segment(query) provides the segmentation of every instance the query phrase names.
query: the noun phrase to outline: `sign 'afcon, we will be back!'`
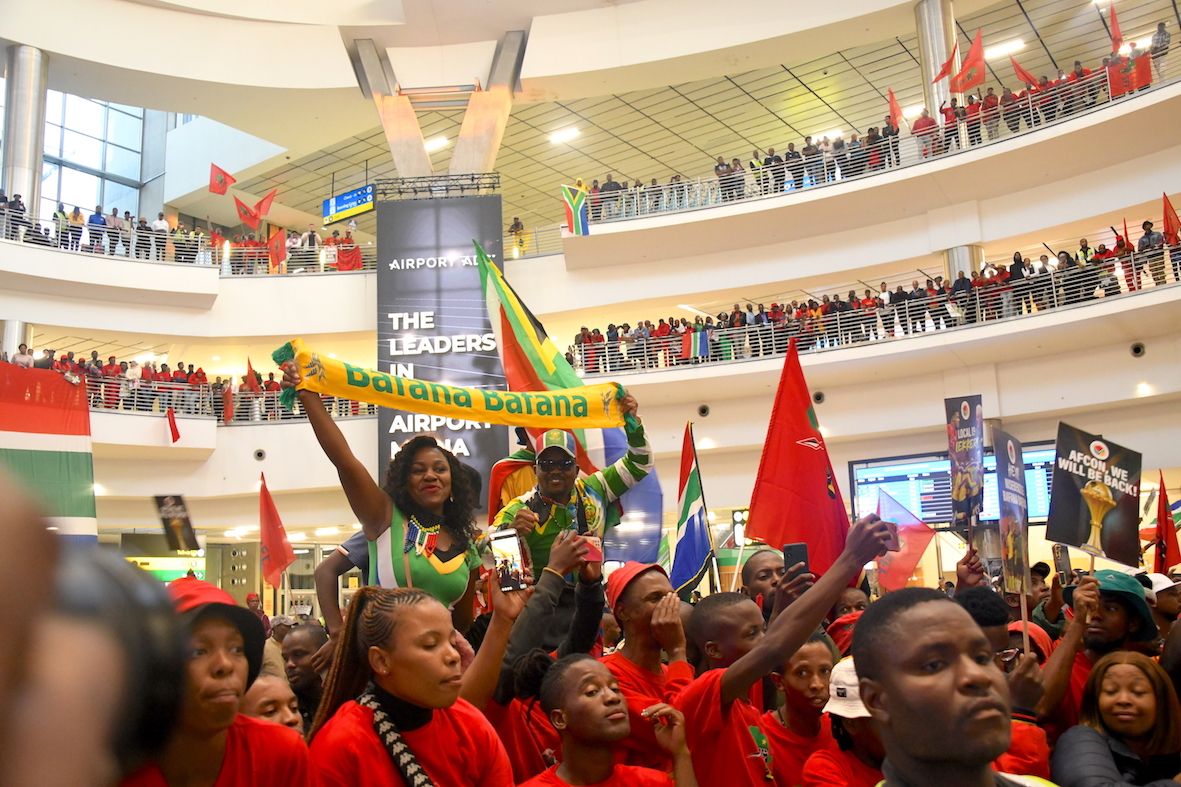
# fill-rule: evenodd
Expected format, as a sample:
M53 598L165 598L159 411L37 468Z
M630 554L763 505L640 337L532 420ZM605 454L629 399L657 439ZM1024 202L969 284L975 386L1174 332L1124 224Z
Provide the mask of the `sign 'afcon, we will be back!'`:
M454 386L400 377L346 363L305 347L301 339L294 339L273 353L273 360L279 364L295 360L303 376L299 389L405 411L465 420L538 428L583 429L621 426L624 421L619 402L624 390L615 382L544 392L512 392ZM289 389L283 393L282 403L289 408L294 405L295 389Z

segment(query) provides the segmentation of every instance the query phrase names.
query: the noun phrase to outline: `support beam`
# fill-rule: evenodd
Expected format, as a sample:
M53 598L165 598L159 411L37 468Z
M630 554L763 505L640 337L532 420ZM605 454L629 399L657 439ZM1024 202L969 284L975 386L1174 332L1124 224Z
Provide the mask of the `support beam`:
M432 164L425 148L425 141L414 108L407 96L375 95L374 101L391 153L396 168L400 177L421 177L433 174Z
M512 106L514 91L517 86L527 38L524 31L509 31L500 41L491 66L487 89L473 93L470 98L450 162L450 174L484 173L493 171Z

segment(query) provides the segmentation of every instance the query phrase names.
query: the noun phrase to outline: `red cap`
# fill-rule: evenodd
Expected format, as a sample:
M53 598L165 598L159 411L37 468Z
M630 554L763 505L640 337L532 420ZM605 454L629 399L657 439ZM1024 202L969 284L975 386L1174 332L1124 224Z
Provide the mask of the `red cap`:
M255 592L251 592L246 595L246 601L256 600L256 601L260 600L259 594Z
M843 656L848 654L852 642L855 624L863 613L862 609L849 613L838 618L827 628L826 632L836 645L839 653Z
M236 627L243 637L248 664L247 688L253 683L261 668L265 637L261 621L249 610L239 606L227 592L207 582L191 577L182 577L170 583L167 589L175 609L185 624L190 627L198 620L207 614L215 614L226 619Z
M606 594L607 609L613 611L620 597L628 586L639 576L649 570L658 570L667 577L667 573L664 568L657 563L641 563L634 561L625 562L620 568L615 570L607 577Z

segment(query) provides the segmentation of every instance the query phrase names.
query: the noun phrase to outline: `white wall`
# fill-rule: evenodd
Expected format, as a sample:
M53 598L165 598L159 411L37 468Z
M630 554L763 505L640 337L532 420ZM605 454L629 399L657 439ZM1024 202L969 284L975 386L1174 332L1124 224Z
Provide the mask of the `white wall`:
M252 169L261 169L277 165L276 158L287 152L285 148L206 117L199 117L169 131L167 137L165 171L164 201L169 204L195 191L205 191L208 187L211 162L216 164L240 180L244 180L252 174ZM232 206L232 199L227 195L220 199Z

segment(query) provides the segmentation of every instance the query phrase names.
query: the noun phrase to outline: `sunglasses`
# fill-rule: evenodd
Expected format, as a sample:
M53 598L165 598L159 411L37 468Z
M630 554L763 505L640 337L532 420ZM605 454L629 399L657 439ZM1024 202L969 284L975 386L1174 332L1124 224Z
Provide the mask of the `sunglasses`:
M559 470L568 471L574 468L576 464L575 460L571 458L566 459L556 460L551 459L541 460L537 462L537 467L543 471L550 471Z

